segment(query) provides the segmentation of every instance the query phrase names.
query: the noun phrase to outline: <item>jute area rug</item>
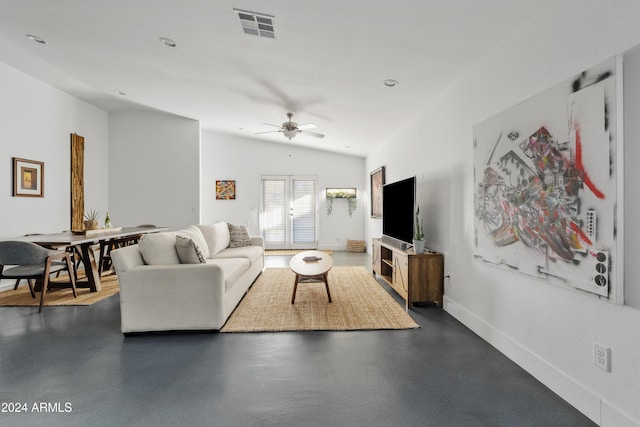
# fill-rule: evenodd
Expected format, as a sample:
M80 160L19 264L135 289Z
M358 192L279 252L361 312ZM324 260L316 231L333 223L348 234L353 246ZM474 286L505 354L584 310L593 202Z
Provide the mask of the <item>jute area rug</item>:
M306 250L265 250L265 256L284 256L295 255L304 251ZM332 250L322 250L322 252L324 252L330 255L334 253L333 252Z
M289 268L267 268L249 290L220 332L268 332L322 330L333 331L393 329L407 329L419 327L400 305L388 294L364 266L336 266L329 273L329 286L333 302L329 304L324 283L302 283L298 285L295 304L291 304L291 300L295 276Z
M77 298L74 298L71 289L54 289L48 290L45 296L44 306L84 306L91 305L98 302L119 292L119 286L116 274L101 277L102 289L98 292L91 292L85 288L77 288ZM17 290L10 289L6 291L0 292L0 306L38 306L40 299L40 293L36 291L36 299L32 298L26 281L22 281Z

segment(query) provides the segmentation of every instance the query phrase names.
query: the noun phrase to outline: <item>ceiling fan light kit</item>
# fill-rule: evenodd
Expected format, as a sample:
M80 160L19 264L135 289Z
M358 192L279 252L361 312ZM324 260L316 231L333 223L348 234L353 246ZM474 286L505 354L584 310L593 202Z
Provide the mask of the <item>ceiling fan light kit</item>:
M291 140L293 138L297 135L297 131L295 130L284 130L283 133L284 136Z

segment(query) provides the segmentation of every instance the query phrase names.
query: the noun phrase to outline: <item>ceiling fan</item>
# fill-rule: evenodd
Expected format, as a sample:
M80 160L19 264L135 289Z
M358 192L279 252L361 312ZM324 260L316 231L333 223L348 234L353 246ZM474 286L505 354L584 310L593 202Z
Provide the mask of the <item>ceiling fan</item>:
M287 112L288 121L281 124L281 126L267 123L263 123L266 125L276 127L280 129L276 130L259 132L254 133L256 134L260 134L277 132L281 132L284 136L290 140L300 133L318 138L324 138L324 134L309 131L308 129L316 128L316 125L312 124L307 124L298 126L297 123L292 121L293 113Z

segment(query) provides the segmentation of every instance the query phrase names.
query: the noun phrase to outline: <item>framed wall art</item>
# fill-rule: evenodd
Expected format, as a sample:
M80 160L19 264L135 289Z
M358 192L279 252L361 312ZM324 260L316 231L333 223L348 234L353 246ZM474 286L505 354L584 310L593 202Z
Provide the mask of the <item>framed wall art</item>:
M370 183L371 199L370 203L371 209L371 218L382 218L382 188L385 183L385 170L384 166L382 166L370 173Z
M216 200L236 200L236 180L216 180Z
M621 149L621 85L619 73L621 66L618 58L612 58L474 126L475 230L475 255L477 259L554 283L584 290L617 301L617 272L622 270L618 235L622 235L622 220L618 202L619 184L622 174Z
M18 158L13 158L13 196L18 197L44 197L44 162L37 161Z

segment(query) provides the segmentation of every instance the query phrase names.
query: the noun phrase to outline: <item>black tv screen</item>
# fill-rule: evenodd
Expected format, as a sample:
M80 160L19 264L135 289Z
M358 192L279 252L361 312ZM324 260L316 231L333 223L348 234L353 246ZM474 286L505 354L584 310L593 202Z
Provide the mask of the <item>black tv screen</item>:
M404 242L411 243L413 236L414 216L415 194L415 176L407 179L384 185L382 193L383 195L383 235Z

